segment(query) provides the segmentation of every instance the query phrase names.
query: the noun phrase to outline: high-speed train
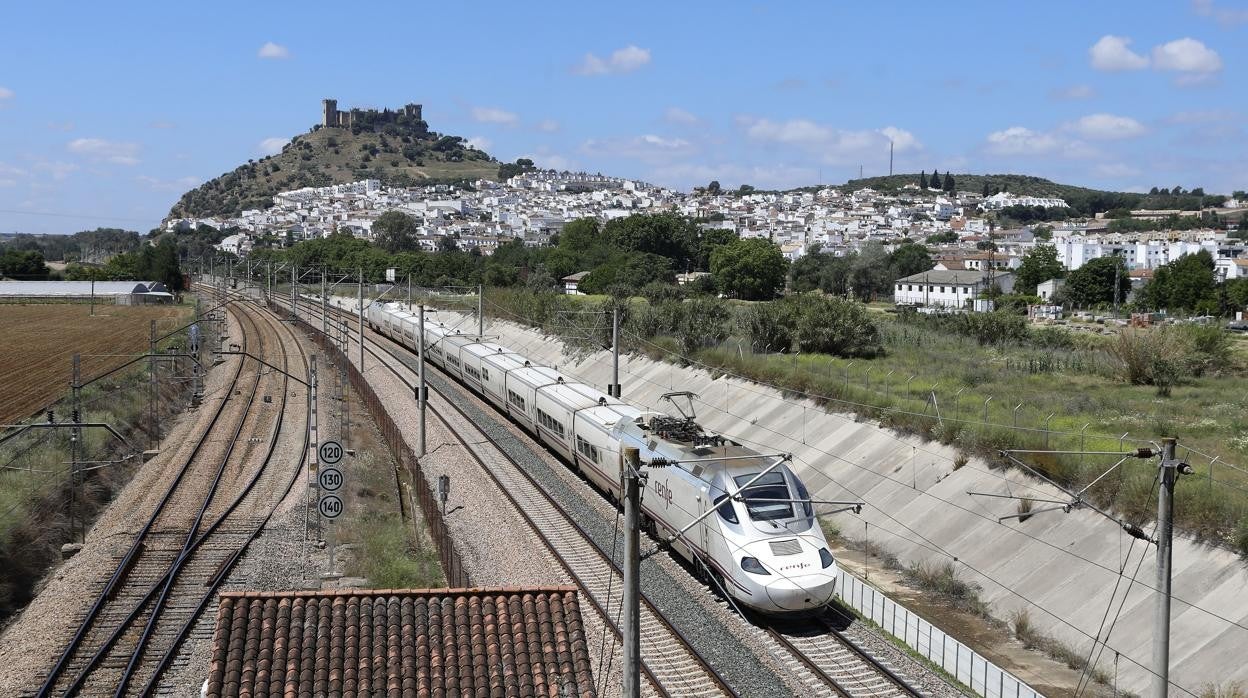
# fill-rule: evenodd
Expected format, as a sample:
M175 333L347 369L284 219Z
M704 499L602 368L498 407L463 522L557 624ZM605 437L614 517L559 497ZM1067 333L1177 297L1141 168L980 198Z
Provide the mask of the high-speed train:
M807 488L785 464L785 456L762 454L701 428L694 419L691 393L672 393L667 396L681 416L640 409L532 361L509 348L426 317L424 337L428 360L479 395L564 459L617 503L621 495L623 446L639 448L645 479L642 501L642 524L654 538L671 539L671 547L740 604L765 613L786 614L813 610L831 602L837 582L837 566L815 517ZM370 328L419 353L418 318L397 304L372 304L366 314Z

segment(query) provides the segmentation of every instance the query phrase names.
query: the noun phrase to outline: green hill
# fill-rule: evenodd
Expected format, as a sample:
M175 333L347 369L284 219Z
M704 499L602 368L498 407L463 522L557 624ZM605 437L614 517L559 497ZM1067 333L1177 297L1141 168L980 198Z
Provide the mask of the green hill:
M394 112L381 112L350 127L315 127L309 132L295 137L279 154L251 161L184 194L171 209L168 218L236 215L244 209L263 209L272 205L272 196L280 192L310 186L325 186L372 178L392 186L402 186L469 181L481 178L498 179L499 163L486 153L467 144L463 138L431 132L424 121Z
M1224 203L1227 197L1219 195L1206 195L1199 188L1176 195L1171 193L1153 194L1108 191L1058 183L1038 177L1013 174L953 174L957 191L984 193L1004 191L1021 196L1054 197L1063 198L1078 214L1087 215L1119 209L1172 209L1194 211L1202 207L1215 207ZM843 187L848 190L870 188L882 191L898 191L908 184L917 184L919 173L911 173L849 180Z

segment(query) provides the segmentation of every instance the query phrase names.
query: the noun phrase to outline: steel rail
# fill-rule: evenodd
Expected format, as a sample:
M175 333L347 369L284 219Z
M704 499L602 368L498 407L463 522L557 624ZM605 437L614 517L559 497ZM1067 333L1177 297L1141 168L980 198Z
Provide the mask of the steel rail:
M479 432L535 489L551 506L555 508L615 573L622 576L622 570L616 562L584 528L562 508L528 471L515 462L495 439L491 436L452 399L439 388L432 389ZM435 412L436 416L461 443L464 448L491 478L569 574L579 580L568 562L528 513L484 462L481 457L470 448L466 439L449 425L443 415ZM723 680L707 659L698 652L686 635L672 624L659 610L643 590L642 601L657 620L684 645L689 654L723 692L736 698L739 694ZM407 387L414 390L416 386L373 349L366 346L366 350ZM617 636L622 636L622 631L610 615L587 590L586 596L605 619ZM407 362L373 337L368 337L367 341L378 347L409 370L413 370ZM656 677L652 668L643 661L643 669L657 690L664 695L671 695ZM409 349L385 337L387 343L399 347L403 352L412 353ZM445 377L444 372L431 364L435 371Z
M225 410L228 400L223 399L194 447L160 500L156 508L143 527L136 535L133 542L118 564L110 578L95 600L67 646L60 655L36 693L39 698L46 698L51 692L56 682L79 647L110 597L127 573L143 546L143 542L153 527L160 514L179 486L199 450L207 441ZM232 393L241 376L245 361L240 360L228 388L227 394Z

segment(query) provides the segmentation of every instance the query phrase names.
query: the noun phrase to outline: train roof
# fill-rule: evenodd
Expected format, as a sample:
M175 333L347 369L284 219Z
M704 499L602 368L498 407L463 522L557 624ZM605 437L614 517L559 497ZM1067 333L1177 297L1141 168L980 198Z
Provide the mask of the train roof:
M622 421L631 422L641 413L638 409L630 405L620 403L593 407L578 412L579 416L602 428L606 431L610 431L615 424Z
M474 342L476 343L464 346L464 350L482 358L493 355L505 354L510 351L501 345L490 342Z
M522 366L511 371L508 375L533 386L542 386L556 382L559 377L559 373L551 368L543 366Z
M598 400L575 388L575 384L563 383L543 387L540 393L573 411L589 408L600 404ZM607 399L604 394L603 399Z
M524 368L528 362L527 358L519 354L512 352L495 353L482 356L482 362L489 361L491 365L495 366L505 371L511 371Z

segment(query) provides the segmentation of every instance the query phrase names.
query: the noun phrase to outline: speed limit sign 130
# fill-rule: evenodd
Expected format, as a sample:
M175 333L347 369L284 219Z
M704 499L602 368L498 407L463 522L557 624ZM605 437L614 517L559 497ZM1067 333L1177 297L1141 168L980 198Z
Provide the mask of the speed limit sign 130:
M319 460L322 465L335 465L341 461L344 454L344 450L341 443L336 440L329 440L321 443L318 449L318 454Z
M331 467L327 467L319 470L318 475L318 482L322 490L330 492L338 491L344 482L344 477L342 471L337 468Z

